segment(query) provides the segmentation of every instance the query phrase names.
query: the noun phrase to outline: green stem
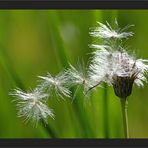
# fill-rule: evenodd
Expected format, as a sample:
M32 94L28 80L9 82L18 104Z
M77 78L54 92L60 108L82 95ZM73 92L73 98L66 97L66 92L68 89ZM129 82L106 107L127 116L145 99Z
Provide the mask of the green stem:
M124 134L125 138L129 138L129 134L128 125L128 119L127 112L128 102L126 98L122 98L120 99L121 101L121 106L122 112L123 122Z

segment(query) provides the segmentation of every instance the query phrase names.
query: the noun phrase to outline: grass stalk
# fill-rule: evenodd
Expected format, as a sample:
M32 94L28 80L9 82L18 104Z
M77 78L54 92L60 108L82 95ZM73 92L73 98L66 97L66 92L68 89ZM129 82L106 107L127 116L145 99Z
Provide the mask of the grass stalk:
M103 116L104 130L104 136L105 138L109 138L109 121L108 108L109 104L108 106L108 91L107 86L105 83L104 85L103 100L104 100L103 103Z
M49 24L51 29L51 33L50 31L52 38L53 36L52 40L54 47L54 49L57 55L62 67L67 67L68 65L68 58L66 52L66 48L63 40L61 36L60 29L61 24L58 12L56 10L54 11L50 11L49 16L50 20L50 24ZM54 34L53 32L54 29Z
M43 126L44 128L48 134L49 134L51 138L56 138L57 137L55 133L52 129L47 123L42 120L41 121L42 128Z

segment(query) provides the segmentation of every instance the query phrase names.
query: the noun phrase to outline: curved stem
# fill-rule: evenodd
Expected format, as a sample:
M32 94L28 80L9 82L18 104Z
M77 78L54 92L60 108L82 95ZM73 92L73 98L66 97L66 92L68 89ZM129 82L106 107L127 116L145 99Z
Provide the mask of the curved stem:
M97 84L89 88L85 93L85 95L87 95L89 91L97 87L101 82L98 82Z
M128 102L126 98L122 98L120 99L121 101L121 106L122 112L123 122L124 134L125 138L129 138L129 134L128 125L128 119L127 112Z

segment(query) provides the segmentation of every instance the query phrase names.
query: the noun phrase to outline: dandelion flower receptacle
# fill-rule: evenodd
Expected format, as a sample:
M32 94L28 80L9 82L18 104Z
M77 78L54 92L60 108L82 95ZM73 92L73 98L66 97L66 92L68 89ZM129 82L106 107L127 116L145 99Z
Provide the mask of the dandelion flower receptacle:
M117 96L122 99L124 99L128 97L130 95L131 95L133 83L134 81L132 78L128 77L126 77L114 76L113 80L114 79L113 85L114 91L116 95Z

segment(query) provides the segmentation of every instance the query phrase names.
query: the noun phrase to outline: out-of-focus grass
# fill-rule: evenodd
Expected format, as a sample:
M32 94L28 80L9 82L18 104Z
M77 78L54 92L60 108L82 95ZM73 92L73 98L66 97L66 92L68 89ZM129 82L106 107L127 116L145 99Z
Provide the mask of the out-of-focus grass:
M0 89L0 116L1 120L0 125L0 137L3 138L9 137L10 138L30 137L35 138L40 137L45 138L53 136L46 132L44 127L40 124L35 129L31 123L25 124L23 123L23 119L17 117L15 103L12 103L12 97L8 95L14 87L20 87L26 90L32 88L36 87L38 78L36 77L39 75L46 75L48 71L54 75L56 74L66 67L67 67L69 62L75 66L76 66L78 60L82 58L86 64L89 59L90 54L93 50L87 46L96 40L92 38L88 34L90 26L91 27L97 26L96 20L97 21L105 22L106 20L112 24L116 18L121 26L129 24L135 24L135 27L130 29L135 32L135 36L127 42L130 48L135 50L141 58L148 58L147 45L147 39L148 31L147 27L148 23L147 19L148 11L137 10L121 10L62 10L41 10L37 11L33 10L12 10L6 11L0 10L0 16L1 21L0 26ZM49 98L49 106L53 108L56 116L55 120L49 119L49 126L56 138L107 138L119 138L123 137L121 112L119 99L115 96L112 88L107 86L107 89L103 88L98 88L97 91L91 92L87 99L83 95L80 90L79 90L72 104L70 99L66 97L66 101L61 100L59 101L55 98ZM128 112L129 120L130 136L134 138L137 137L148 137L147 122L148 124L148 107L147 109L148 97L147 91L148 85L141 89L134 87L132 95L129 98L129 107Z

